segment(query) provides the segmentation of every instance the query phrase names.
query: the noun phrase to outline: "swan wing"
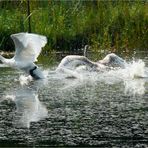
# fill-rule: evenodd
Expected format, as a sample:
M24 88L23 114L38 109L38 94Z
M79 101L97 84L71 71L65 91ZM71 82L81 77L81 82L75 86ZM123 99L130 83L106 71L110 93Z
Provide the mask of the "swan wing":
M102 64L105 64L115 66L123 67L124 69L125 65L125 62L126 64L125 60L113 53L109 54L104 58L105 59L98 61Z
M16 61L20 61L33 62L37 61L37 57L38 57L42 49L42 47L44 47L45 46L47 42L47 38L44 36L36 34L28 33L20 33L16 34L12 34L11 37L13 39L15 46L15 54L14 58Z
M75 68L79 66L85 65L90 67L94 67L97 65L95 63L91 61L87 58L83 56L73 55L69 55L64 58L62 60L58 67L58 68L65 67L70 67L70 68L74 67Z

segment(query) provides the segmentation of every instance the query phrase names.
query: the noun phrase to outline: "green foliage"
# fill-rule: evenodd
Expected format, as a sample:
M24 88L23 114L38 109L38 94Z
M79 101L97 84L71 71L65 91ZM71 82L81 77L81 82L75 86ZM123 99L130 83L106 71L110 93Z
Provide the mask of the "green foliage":
M32 32L42 34L48 36L48 44L45 49L48 51L53 49L60 50L69 50L73 51L75 49L82 48L86 44L91 45L91 49L95 51L103 50L122 51L126 51L134 49L148 49L148 2L144 1L103 1L99 0L93 1L81 1L83 0L66 1L62 0L58 1L52 1L31 1L30 5L31 9L31 13L29 17L31 17L31 24ZM6 2L7 4L0 2L0 7L3 9L0 9L0 49L12 50L13 46L12 42L9 37L10 34L14 33L28 30L28 22L26 0L23 0L19 2L17 0L18 7L15 5L11 5L16 2L10 3Z

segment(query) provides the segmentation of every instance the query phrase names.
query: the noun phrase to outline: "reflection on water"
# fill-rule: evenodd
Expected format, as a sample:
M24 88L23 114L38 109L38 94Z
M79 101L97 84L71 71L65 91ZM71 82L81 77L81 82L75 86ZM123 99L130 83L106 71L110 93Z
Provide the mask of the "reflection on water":
M141 61L137 61L133 62L129 62L125 69L116 68L102 73L90 72L83 70L58 72L53 70L53 68L46 69L44 73L48 74L47 79L43 80L35 81L30 80L27 76L22 76L23 73L5 67L1 67L0 76L0 113L0 146L8 146L6 147L15 146L36 146L40 147L47 146L87 146L110 147L140 147L144 146L147 147L148 135L148 90L148 78L141 78L147 76L147 63L145 64ZM44 68L44 64L40 66Z
M31 88L24 87L20 88L22 89L18 88L14 91L13 90L13 95L6 95L6 96L7 99L11 99L16 105L16 112L14 116L14 117L16 121L15 121L18 127L19 126L30 127L30 123L32 122L36 122L47 117L48 112L45 106L40 102L38 98L38 94L37 91L31 89Z

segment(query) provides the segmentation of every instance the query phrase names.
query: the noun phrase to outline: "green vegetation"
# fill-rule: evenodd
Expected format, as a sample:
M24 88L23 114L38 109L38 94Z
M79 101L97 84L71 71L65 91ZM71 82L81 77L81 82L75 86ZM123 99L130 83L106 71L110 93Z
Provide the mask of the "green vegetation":
M120 51L124 51L128 52L130 50L137 49L139 50L148 49L148 1L129 1L131 0L125 1L118 0L116 1L103 1L99 0L93 1L85 1L81 0L67 1L63 0L57 1L48 0L48 1L30 1L31 13L31 26L32 32L45 35L48 37L48 44L45 49L46 51L55 50L69 50L73 51L75 49L82 48L85 44L91 45L91 50L97 51L102 50ZM9 36L14 33L23 31L28 32L27 0L23 0L21 1L0 1L0 50L13 50L13 44Z

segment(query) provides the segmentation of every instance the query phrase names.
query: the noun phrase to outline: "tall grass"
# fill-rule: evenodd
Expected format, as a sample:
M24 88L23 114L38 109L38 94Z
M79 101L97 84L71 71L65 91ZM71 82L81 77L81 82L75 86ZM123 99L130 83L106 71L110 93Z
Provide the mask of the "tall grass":
M83 0L67 1L61 0L59 1L37 1L31 2L31 22L32 32L46 35L48 38L48 44L45 49L47 51L55 49L56 50L73 50L81 48L86 44L91 45L91 50L97 51L101 50L124 51L130 51L134 49L148 49L148 2L140 1L102 1L98 0L94 1L81 1ZM12 8L11 5L8 7L3 7L3 9L0 9L0 49L8 50L12 50L12 41L8 37L10 34L23 31L27 31L27 25L26 6L25 2L21 3L20 1L19 7Z

